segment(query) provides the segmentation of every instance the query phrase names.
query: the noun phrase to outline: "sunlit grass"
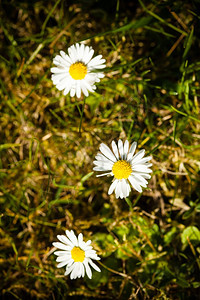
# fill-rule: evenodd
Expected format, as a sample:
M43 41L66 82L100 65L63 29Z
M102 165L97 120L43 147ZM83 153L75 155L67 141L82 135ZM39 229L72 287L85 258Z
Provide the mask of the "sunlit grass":
M0 109L0 237L1 299L63 299L67 297L77 299L191 299L198 299L200 284L199 278L200 260L199 214L200 210L199 175L200 148L199 143L199 98L200 94L199 23L198 10L194 3L178 1L173 3L119 1L103 2L78 1L71 3L60 1L14 2L2 2L0 38L1 42ZM137 141L139 150L146 149L146 155L152 155L153 175L142 195L133 190L126 200L116 199L114 194L107 196L111 179L104 177L96 178L92 163L102 141L110 146L111 140ZM105 76L97 86L96 92L80 99L64 96L52 83L50 70L55 56L60 50L67 51L68 46L81 41L92 46L96 54L102 54L106 61ZM64 268L57 269L52 244L58 234L62 234L65 229L74 230L76 234L83 232L85 239L92 239L92 245L101 258L99 265L101 273L94 272L91 280L87 278L72 281L64 275Z

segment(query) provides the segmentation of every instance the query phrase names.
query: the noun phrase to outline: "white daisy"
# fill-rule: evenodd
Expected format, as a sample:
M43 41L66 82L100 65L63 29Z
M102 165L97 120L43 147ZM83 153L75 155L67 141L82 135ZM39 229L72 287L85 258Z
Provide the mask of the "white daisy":
M99 176L110 175L115 177L109 189L108 194L110 195L114 190L117 198L127 198L131 190L130 183L134 189L141 193L142 191L142 187L146 188L148 183L146 179L151 179L150 173L153 171L149 168L153 165L147 161L151 160L151 155L144 158L145 150L141 150L136 154L134 155L136 149L137 143L133 142L129 148L129 143L127 139L124 144L120 139L118 142L118 147L115 142L116 141L112 141L112 152L108 146L103 143L100 145L100 149L101 153L98 153L94 162L95 166L93 170L97 171L108 172L96 176L99 177Z
M99 82L104 76L103 72L97 72L97 70L105 68L105 59L102 59L102 55L98 55L92 59L94 51L91 47L76 43L76 44L68 48L68 56L64 51L60 51L60 55L58 55L53 59L53 63L57 66L50 69L53 74L51 78L53 82L59 90L64 90L63 94L66 95L70 92L70 96L72 97L76 95L79 99L81 95L81 90L86 97L89 95L88 91L92 92L96 89L95 82Z
M92 278L92 274L90 266L94 268L96 271L101 272L100 268L91 260L100 260L92 246L90 246L91 240L84 242L82 233L79 234L77 238L73 231L66 230L66 235L56 235L60 242L53 242L53 246L63 251L55 251L54 254L58 256L56 261L60 263L56 267L60 268L66 265L66 270L65 275L70 274L70 279L74 279L86 276L85 275L85 271L90 280Z

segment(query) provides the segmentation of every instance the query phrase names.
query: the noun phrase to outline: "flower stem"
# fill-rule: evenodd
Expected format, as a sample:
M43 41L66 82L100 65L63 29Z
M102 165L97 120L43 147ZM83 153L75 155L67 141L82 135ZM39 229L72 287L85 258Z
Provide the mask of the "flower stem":
M129 206L130 210L132 210L132 205L131 201L127 198L125 198L125 200Z
M125 277L123 278L127 278L132 282L133 281L132 277L124 273L119 272L108 267L102 263L103 262L98 261L99 264L106 269L111 272L120 276Z
M80 121L79 128L79 134L81 132L82 122L85 105L86 99L84 96L83 107L82 108Z

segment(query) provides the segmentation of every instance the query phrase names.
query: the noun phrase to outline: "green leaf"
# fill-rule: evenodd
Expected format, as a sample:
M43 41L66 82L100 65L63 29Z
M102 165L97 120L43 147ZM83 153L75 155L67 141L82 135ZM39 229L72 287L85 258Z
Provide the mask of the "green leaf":
M13 143L9 143L7 144L1 144L0 147L0 151L6 149L14 147L19 147L22 145L20 144L13 144L15 143L11 144Z
M180 278L180 276L176 281L178 285L184 288L186 288L190 286L190 285L187 280L183 279L185 278Z
M128 31L132 29L136 29L141 28L147 25L151 22L152 18L151 16L146 16L148 17L142 17L141 19L134 21L122 26L109 31L103 32L100 33L89 37L87 37L84 39L79 40L82 41L90 39L97 37L99 37L104 36L108 34L112 34L120 32L124 32Z
M103 97L101 96L103 95L99 95L96 93L89 95L86 100L86 104L88 104L89 105L92 112L93 114L95 110L98 107L101 102Z
M121 227L115 227L115 230L114 230L118 237L122 239L123 240L125 236L127 236L129 233L129 229L127 226L123 225L119 226Z
M193 38L194 27L192 27L191 31L188 37L187 36L187 40L184 53L183 54L183 59L185 59L187 55L188 51L189 53L189 49L190 49L192 44Z
M16 255L16 263L18 259L18 252L16 246L14 242L11 243L11 244L14 251Z
M30 251L26 265L26 270L28 270L28 269L32 255L34 250L32 248L31 251Z
M82 176L81 182L82 184L86 181L92 176L94 172L91 172L87 174L83 177Z
M170 231L166 233L164 237L164 241L166 245L170 244L174 238L177 232L177 231L176 227L172 227Z
M188 244L188 239L187 241L188 237L190 241L194 241L198 243L200 242L200 232L198 228L194 226L190 226L188 227L182 232L181 236L181 240L183 244Z
M199 213L200 209L200 205L199 203L196 207L196 209Z
M190 209L183 214L183 219L185 220L191 217L194 211L194 209L192 208Z
M194 288L199 288L200 286L200 282L193 282L192 285Z
M200 120L195 117L191 115L188 115L188 114L181 111L177 109L171 105L170 106L176 113L177 111L177 113L189 118L198 122L200 122Z

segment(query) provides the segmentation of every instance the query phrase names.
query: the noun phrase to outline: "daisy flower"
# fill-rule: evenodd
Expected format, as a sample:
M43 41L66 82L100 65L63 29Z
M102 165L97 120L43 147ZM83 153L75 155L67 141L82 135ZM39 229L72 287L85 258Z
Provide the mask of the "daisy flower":
M151 179L150 173L153 171L149 168L153 165L147 161L151 160L151 156L144 157L145 151L144 149L141 150L134 155L137 146L137 142L133 142L130 146L128 140L125 141L124 146L122 141L120 139L117 146L115 142L116 141L112 141L112 151L106 144L102 143L99 148L101 152L96 155L94 163L95 167L94 166L93 170L98 171L107 172L96 176L98 177L100 176L109 175L114 176L113 181L108 191L109 196L114 190L117 198L124 198L128 197L131 190L130 185L136 190L141 193L142 191L142 187L146 188L148 183L146 179Z
M102 54L92 58L94 51L91 47L76 43L76 44L68 48L68 55L64 51L60 51L60 55L58 55L53 59L53 63L57 66L50 69L53 74L51 78L53 82L60 91L63 90L63 94L66 95L70 92L70 96L72 97L76 95L79 99L81 95L81 90L86 97L89 95L88 91L92 92L96 89L95 82L99 82L104 76L103 72L97 72L97 70L105 68L105 59L102 59Z
M66 235L57 235L57 237L60 242L53 242L53 246L61 250L53 252L58 256L56 261L60 263L56 266L59 268L66 266L65 276L66 275L70 274L70 279L74 279L84 277L86 273L89 278L92 279L92 274L90 266L94 268L96 271L101 272L100 268L91 260L100 260L95 251L91 245L91 239L84 243L82 233L79 234L77 238L72 229L71 231L66 230Z

